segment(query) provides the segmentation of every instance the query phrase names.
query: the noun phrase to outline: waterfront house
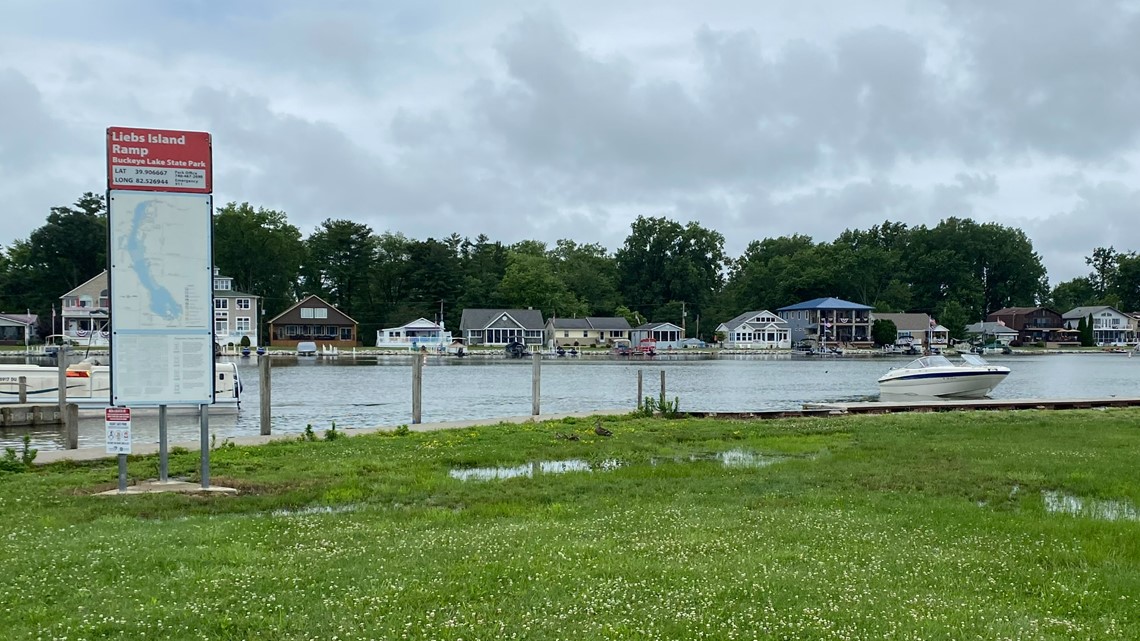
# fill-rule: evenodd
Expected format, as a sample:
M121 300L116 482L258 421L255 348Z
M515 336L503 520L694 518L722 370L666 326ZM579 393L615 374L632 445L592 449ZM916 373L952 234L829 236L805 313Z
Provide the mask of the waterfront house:
M108 271L104 270L97 275L61 296L60 316L61 320L60 333L70 340L82 346L101 347L106 348L109 344L110 329L109 320L109 280ZM55 333L54 326L50 333Z
M1018 339L1018 332L1001 322L991 322L983 321L966 326L965 330L967 334L979 337L983 345L989 345L993 343L1003 346L1007 346L1014 340Z
M872 307L831 297L810 300L777 309L778 315L788 322L793 343L804 341L820 345L834 346L838 344L866 347L872 346L871 331L871 315Z
M383 349L397 349L414 350L425 348L430 351L445 351L453 341L451 332L445 330L443 323L436 323L421 317L399 327L381 329L377 331L376 347Z
M680 349L683 336L683 331L681 327L673 323L665 322L663 323L647 323L632 329L630 335L632 344L635 349L647 345L653 345L657 351L668 349Z
M903 347L914 347L924 349L934 348L939 349L945 348L949 342L949 332L947 328L936 323L932 317L924 313L882 313L874 312L872 316L872 323L876 320L888 320L894 323L897 330L896 346Z
M630 339L631 328L628 321L622 317L555 318L547 319L545 328L546 344L553 346L611 346L617 341Z
M21 314L0 313L0 345L28 345L36 335L36 327L38 323L38 315L29 313Z
M1136 320L1131 316L1113 307L1104 305L1076 307L1061 315L1065 329L1077 330L1081 319L1092 317L1092 333L1096 344L1130 343L1136 340Z
M248 344L255 347L259 345L260 296L234 290L232 278L220 274L216 266L213 270L214 323L215 342L221 346L241 346L243 339L248 339Z
M352 348L359 345L357 334L358 323L353 319L316 295L309 295L269 321L269 345L296 349L299 342L314 342L320 347Z
M1061 314L1051 308L1038 306L1040 307L1007 307L991 313L985 318L988 322L1001 322L1018 332L1018 341L1023 344L1043 343L1048 347L1055 347L1065 345L1079 345L1079 332L1074 329L1070 330L1065 327Z
M541 312L533 309L489 309L473 308L463 310L460 322L460 333L468 346L484 345L489 346L506 346L514 341L528 345L541 345L545 329Z
M105 270L96 276L61 296L61 308L62 326L60 333L82 346L106 347L109 341L110 327L110 302L108 286L109 280L108 274ZM216 343L221 346L240 345L243 338L248 338L251 346L259 345L259 296L238 291L233 288L233 279L219 274L219 269L215 267L213 271L213 326Z
M789 349L791 345L791 334L788 322L776 314L766 310L746 312L718 326L715 331L725 336L721 346L731 349Z

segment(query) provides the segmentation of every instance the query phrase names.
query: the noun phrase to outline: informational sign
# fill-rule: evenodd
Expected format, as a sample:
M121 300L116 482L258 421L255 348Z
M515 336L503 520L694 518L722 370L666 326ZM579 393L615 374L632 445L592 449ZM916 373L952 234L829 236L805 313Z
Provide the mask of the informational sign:
M212 197L208 195L111 190L109 199L111 328L111 405L211 404L214 399L213 281L211 240Z
M131 454L132 450L131 427L131 409L126 407L109 407L105 409L106 454Z
M195 193L212 193L212 145L209 133L121 127L109 127L107 133L108 189Z

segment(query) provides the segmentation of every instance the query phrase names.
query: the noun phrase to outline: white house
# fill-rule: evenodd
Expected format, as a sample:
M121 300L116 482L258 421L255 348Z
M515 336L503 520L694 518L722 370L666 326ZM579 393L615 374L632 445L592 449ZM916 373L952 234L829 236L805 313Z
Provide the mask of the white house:
M394 349L417 350L421 348L425 348L430 351L445 351L452 342L452 335L450 331L446 331L442 322L436 323L421 317L399 327L381 329L377 331L376 347L383 349Z
M1111 306L1086 306L1074 308L1063 314L1062 319L1065 328L1072 330L1078 329L1081 318L1087 319L1091 314L1093 326L1092 328L1094 340L1097 344L1130 343L1136 341L1136 332L1135 319Z
M996 343L1003 346L1008 346L1013 341L1018 339L1019 332L1009 327L1003 322L990 322L989 321L976 323L966 326L965 330L968 335L973 335L977 336L982 340L984 344Z
M530 345L541 345L545 331L545 325L540 311L531 309L483 309L469 308L463 310L460 322L460 331L467 345L505 346L514 342Z
M631 341L634 348L653 346L658 351L666 349L680 349L683 336L681 327L672 323L667 322L663 323L647 323L631 329Z
M941 349L947 346L949 341L949 329L937 323L926 313L884 313L872 312L872 325L874 320L888 320L894 323L897 333L895 345L901 347L912 347L928 349L932 347Z
M774 313L767 310L747 312L719 325L715 331L724 335L723 347L733 349L790 349L791 345L790 327L787 321Z

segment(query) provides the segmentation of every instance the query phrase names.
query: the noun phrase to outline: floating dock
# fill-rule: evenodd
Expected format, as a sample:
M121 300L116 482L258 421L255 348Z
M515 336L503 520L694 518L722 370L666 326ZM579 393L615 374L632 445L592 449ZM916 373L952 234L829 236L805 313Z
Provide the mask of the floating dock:
M1140 406L1140 397L1109 397L1103 398L1057 399L952 399L943 400L935 399L927 400L923 399L892 401L847 402L825 403L804 403L805 410L828 411L838 414L878 414L904 412L933 412L987 410L997 411L1006 410L1061 410Z

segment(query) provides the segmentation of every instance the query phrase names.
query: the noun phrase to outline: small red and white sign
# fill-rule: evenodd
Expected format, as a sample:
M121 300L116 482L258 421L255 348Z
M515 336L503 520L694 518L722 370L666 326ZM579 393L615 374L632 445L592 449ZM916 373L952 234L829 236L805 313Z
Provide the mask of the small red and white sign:
M212 144L210 133L122 127L109 127L107 131L108 189L196 193L212 193Z
M119 407L109 407L105 409L106 453L111 454L131 454L132 441L131 436L131 408Z

